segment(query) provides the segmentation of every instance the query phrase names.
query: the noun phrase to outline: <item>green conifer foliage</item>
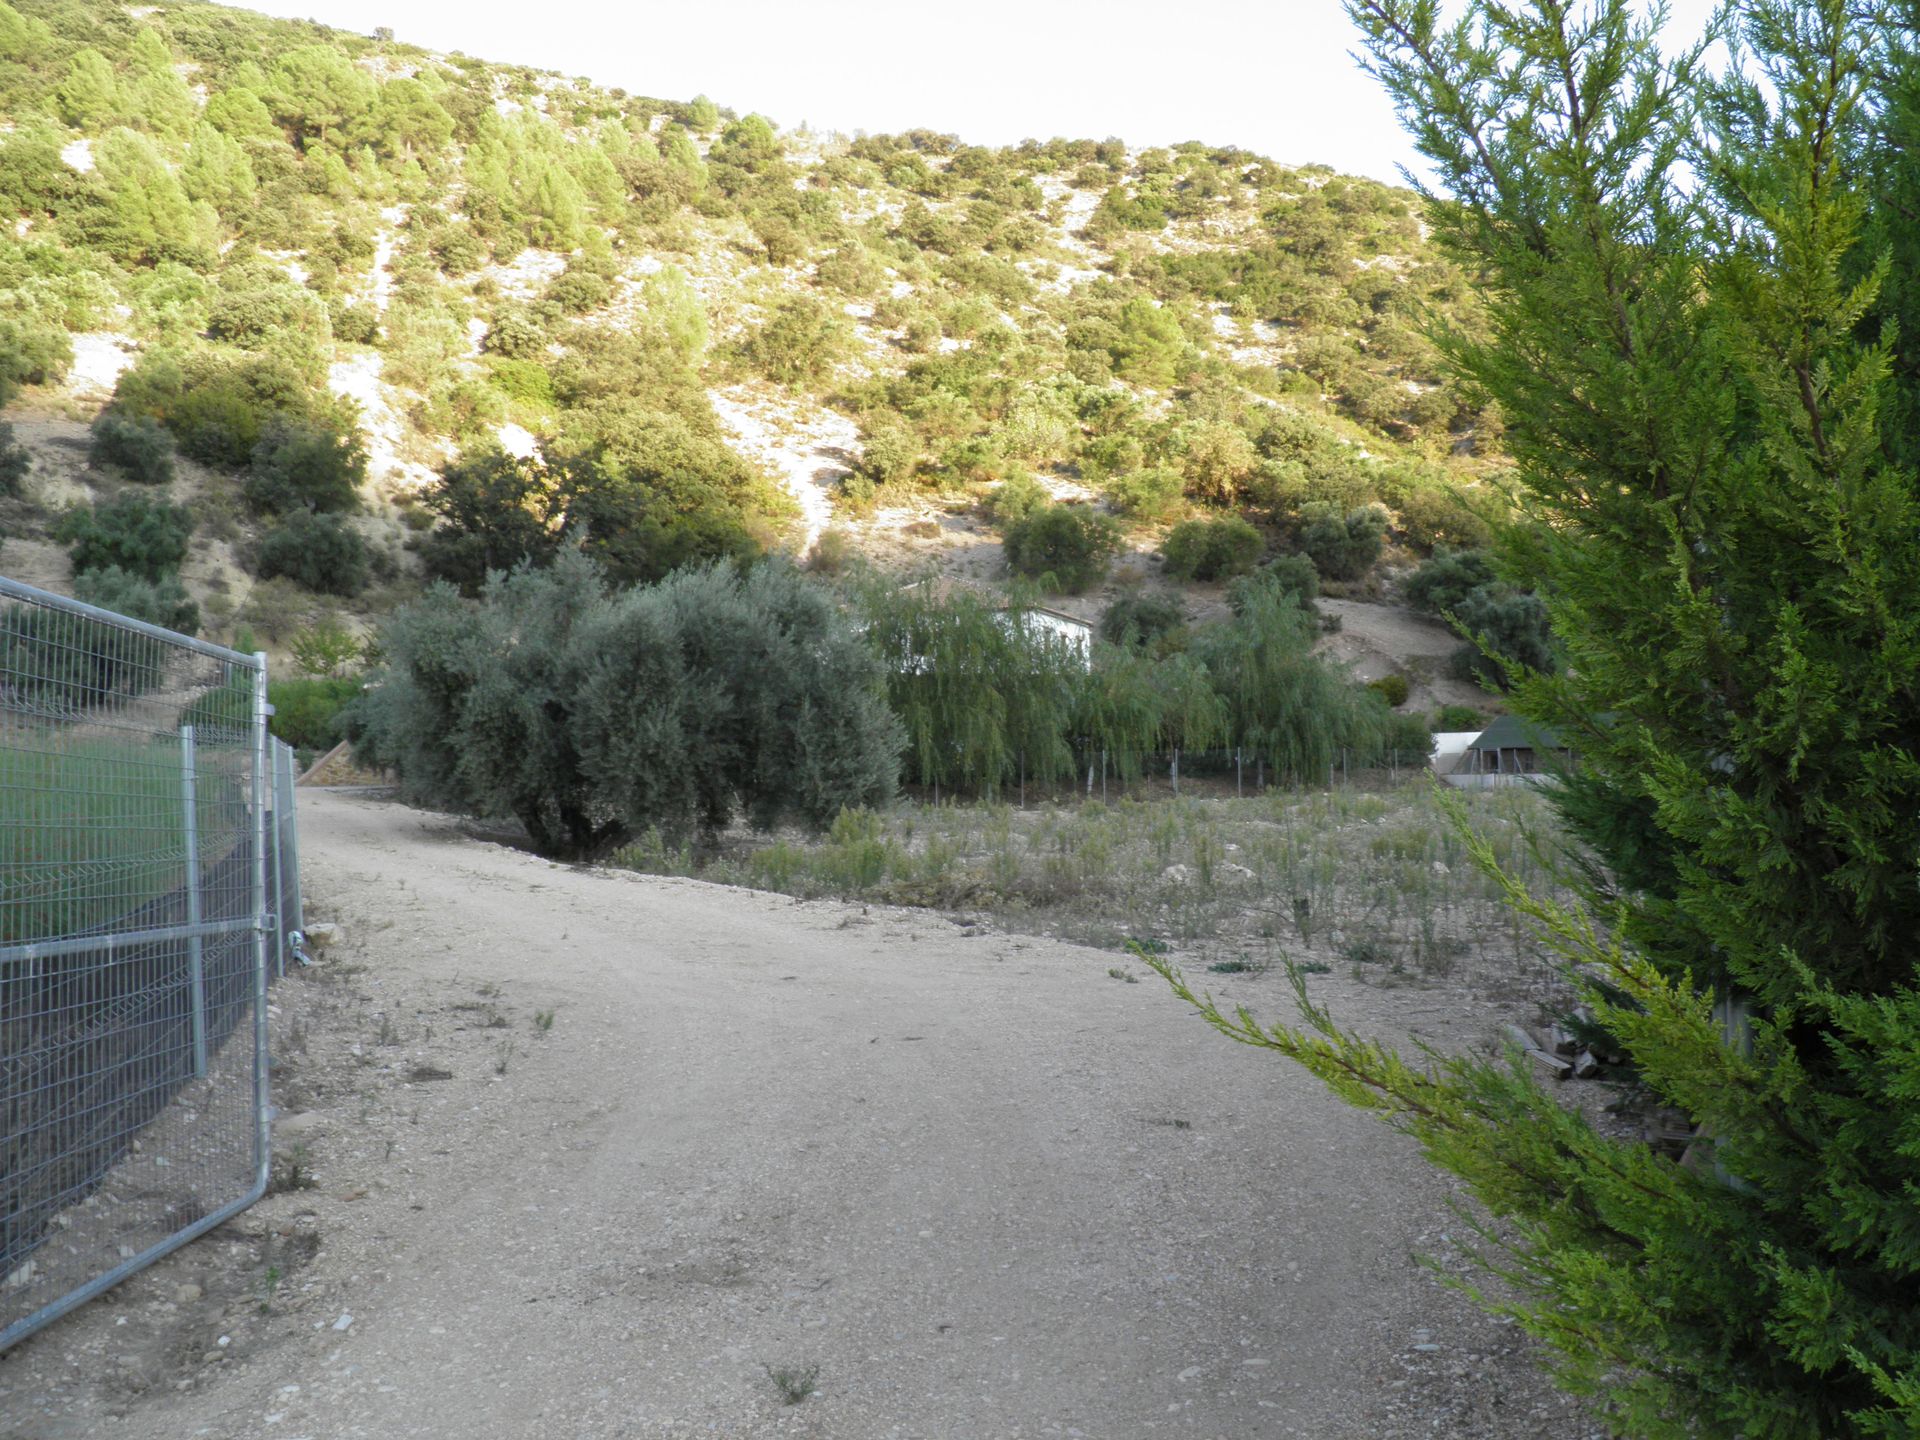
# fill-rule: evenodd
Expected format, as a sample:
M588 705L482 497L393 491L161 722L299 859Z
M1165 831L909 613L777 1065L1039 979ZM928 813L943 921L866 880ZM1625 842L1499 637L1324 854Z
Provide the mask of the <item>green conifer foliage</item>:
M1698 1124L1691 1167L1604 1135L1536 1083L1523 1060L1439 1059L1417 1066L1341 1030L1301 992L1302 1028L1202 1010L1232 1037L1298 1058L1345 1098L1392 1116L1493 1211L1489 1260L1515 1287L1503 1308L1545 1342L1562 1383L1594 1400L1615 1433L1652 1437L1884 1437L1920 1435L1920 890L1920 498L1915 495L1912 373L1888 319L1914 291L1892 197L1912 193L1916 61L1912 7L1851 9L1839 0L1740 0L1729 9L1736 63L1710 71L1703 50L1661 46L1655 21L1630 2L1473 4L1449 22L1433 0L1349 0L1368 55L1440 179L1426 211L1439 239L1486 287L1490 329L1439 337L1453 365L1500 404L1523 490L1523 519L1500 535L1504 571L1542 596L1567 667L1518 684L1516 705L1569 737L1580 765L1554 799L1591 866L1584 906L1549 906L1509 883L1510 902L1579 981L1655 1096Z
M57 89L56 95L61 115L69 124L88 129L96 129L110 122L123 113L124 102L119 82L109 61L97 49L85 48L74 54L65 79Z

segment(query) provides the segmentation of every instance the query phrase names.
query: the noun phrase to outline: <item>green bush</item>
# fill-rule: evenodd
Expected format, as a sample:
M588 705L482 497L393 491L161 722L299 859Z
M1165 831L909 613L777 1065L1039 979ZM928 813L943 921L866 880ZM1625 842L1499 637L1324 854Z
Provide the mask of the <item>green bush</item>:
M1324 514L1310 521L1302 530L1300 544L1323 579L1347 581L1361 579L1379 558L1386 530L1386 516L1377 506L1369 506L1353 510L1343 517L1336 514Z
M342 712L362 691L362 681L356 677L338 678L308 678L270 682L268 698L274 708L269 727L273 735L297 748L316 751L330 750L347 736Z
M493 818L517 818L541 853L583 858L601 854L651 827L668 834L716 833L740 814L761 829L787 819L822 828L844 809L886 802L895 788L903 734L885 703L880 662L824 591L781 564L760 566L744 576L727 566L685 571L656 586L609 592L592 563L571 549L546 568L493 577L476 605L442 587L395 613L382 629L385 673L348 716L357 753L399 773L406 794L432 805Z
M1546 607L1538 597L1497 582L1472 589L1452 611L1455 625L1474 642L1457 650L1451 658L1450 671L1455 678L1503 689L1523 671L1553 672L1557 667L1557 657Z
M73 354L70 338L65 328L53 318L29 312L14 314L0 314L0 385L49 384L64 377L72 362Z
M1405 600L1413 608L1434 614L1452 613L1471 592L1494 581L1496 577L1489 556L1481 550L1450 551L1442 550L1420 566L1404 587Z
M1009 566L1015 574L1038 580L1046 589L1077 594L1100 581L1122 544L1119 526L1113 518L1088 506L1060 504L1038 507L1003 532L1003 543Z
M189 509L138 492L128 491L97 505L70 510L56 529L55 538L70 546L74 571L117 568L139 579L154 583L178 571L186 556L195 521Z
M560 498L556 495L557 480L540 461L510 456L494 444L464 452L444 470L423 497L424 506L440 521L421 541L418 547L429 574L457 586L464 594L477 595L492 573L510 571L529 562L545 564L556 553Z
M1166 637L1174 636L1185 628L1185 614L1179 603L1162 596L1132 594L1123 596L1108 606L1100 619L1099 636L1108 644L1153 648Z
M810 295L801 294L784 297L773 308L766 321L747 338L743 349L750 363L766 377L782 384L797 385L811 384L825 377L851 344L851 330L845 315L833 306Z
M1134 469L1111 475L1102 485L1102 493L1122 513L1134 519L1149 521L1163 519L1181 505L1185 484L1179 473L1164 466Z
M992 522L1004 529L1018 524L1034 512L1049 505L1052 497L1031 473L1021 471L1000 482L987 498L985 507Z
M366 454L358 429L339 432L312 424L275 420L264 430L252 453L252 468L243 485L244 498L257 513L275 515L304 510L317 513L351 512L359 507L359 486L365 479Z
M0 497L20 494L21 482L30 471L32 462L28 451L16 442L13 426L8 422L0 421Z
M815 266L815 283L851 296L858 297L871 294L880 284L883 274L863 246L848 243L828 254Z
M1168 571L1181 578L1206 582L1225 580L1247 573L1256 564L1265 545L1260 533L1243 518L1234 515L1183 521L1170 531L1161 547Z
M1293 596L1302 606L1311 610L1319 592L1319 571L1308 557L1298 554L1286 554L1275 557L1248 579L1277 588L1282 593Z
M295 510L281 525L261 539L257 559L256 570L263 580L283 576L313 592L348 597L361 593L369 579L369 553L362 538L337 516Z
M372 305L347 301L339 301L330 306L331 326L334 338L343 344L367 346L377 345L380 337L380 322L378 312Z
M1410 684L1404 675L1397 673L1391 673L1367 683L1368 687L1381 695L1389 706L1397 709L1405 704L1410 693Z
M112 465L129 479L144 484L164 484L172 481L174 470L174 443L168 431L149 417L121 414L109 409L99 415L92 426L89 453L90 465Z
M1484 728L1485 721L1479 712L1471 706L1451 704L1441 706L1435 711L1430 723L1431 730L1438 732L1477 732Z
M148 579L116 566L79 570L74 579L74 597L88 604L190 636L199 632L200 612L174 573L166 574L157 579Z
M487 353L508 359L525 360L542 355L549 341L544 328L527 311L516 308L503 308L494 317L483 339L482 347Z

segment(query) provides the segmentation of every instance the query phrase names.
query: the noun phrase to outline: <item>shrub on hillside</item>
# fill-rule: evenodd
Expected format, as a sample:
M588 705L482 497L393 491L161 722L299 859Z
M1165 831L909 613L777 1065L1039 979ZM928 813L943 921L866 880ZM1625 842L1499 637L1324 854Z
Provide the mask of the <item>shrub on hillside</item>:
M337 516L295 510L280 526L263 537L257 554L257 573L264 579L284 576L312 592L348 597L359 594L369 581L369 554L363 539Z
M1404 586L1405 599L1411 607L1433 614L1445 615L1453 612L1471 592L1496 580L1487 552L1476 550L1454 551L1442 550L1421 565Z
M372 305L342 301L330 306L331 327L335 339L343 344L369 346L377 344L380 337L379 314Z
M31 457L25 449L17 443L13 426L7 422L0 422L0 496L18 495L22 482L31 469Z
M1363 577L1381 555L1386 528L1386 515L1376 506L1365 506L1345 515L1323 514L1309 521L1300 534L1301 547L1324 580L1349 581Z
M1410 684L1405 676L1397 673L1391 673L1367 683L1368 687L1380 694L1389 706L1397 709L1405 704L1410 694Z
M1036 508L1003 532L1003 543L1009 566L1016 574L1039 581L1044 588L1071 593L1081 592L1103 579L1112 558L1121 547L1120 529L1113 518L1088 506L1057 504Z
M1161 547L1168 571L1180 578L1210 583L1246 574L1257 562L1265 544L1255 527L1237 515L1183 521L1170 531Z
M1108 644L1155 648L1163 639L1177 634L1185 628L1185 613L1176 602L1163 596L1133 594L1123 596L1108 606L1099 623L1099 637Z
M1164 467L1145 467L1111 475L1102 486L1102 493L1122 513L1133 519L1148 521L1163 519L1175 511L1182 501L1184 482L1178 472Z
M1319 572L1307 556L1299 554L1286 554L1275 557L1247 579L1272 586L1282 593L1290 595L1302 606L1311 610L1319 594Z
M846 317L837 308L807 294L794 294L776 303L765 322L747 338L743 349L750 363L770 380L789 385L809 385L825 377L850 344L851 331Z
M77 572L115 568L150 583L177 572L185 558L195 522L189 509L136 491L127 491L97 505L70 510L55 530L55 538L70 546L73 569Z
M74 596L85 603L187 635L197 634L201 616L197 604L190 599L176 575L170 573L153 580L116 566L79 570L74 579Z
M242 487L247 502L257 513L275 515L301 511L321 513L349 512L359 507L358 489L365 477L366 453L358 429L341 432L308 423L275 421L264 430L252 453L252 468Z
M1497 582L1472 589L1451 612L1456 626L1474 642L1458 649L1450 659L1450 673L1456 678L1502 689L1522 671L1552 672L1558 665L1546 607L1538 597Z
M174 443L168 431L150 417L122 414L110 409L102 412L91 428L89 460L93 466L109 465L117 469L128 479L145 484L165 484L174 477Z
M486 332L482 345L484 352L510 359L528 359L542 355L548 343L546 333L537 320L524 310L517 308L503 308L494 317Z
M1044 508L1051 503L1050 495L1034 476L1021 470L998 484L986 499L985 507L992 522L1004 529L1020 523L1037 510Z

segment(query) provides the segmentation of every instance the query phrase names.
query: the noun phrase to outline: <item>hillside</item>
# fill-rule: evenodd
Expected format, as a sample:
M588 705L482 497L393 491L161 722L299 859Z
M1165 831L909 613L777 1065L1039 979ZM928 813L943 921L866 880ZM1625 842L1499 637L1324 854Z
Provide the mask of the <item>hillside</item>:
M1480 533L1461 491L1489 499L1499 420L1439 378L1420 320L1476 323L1468 279L1426 245L1407 191L1197 142L1160 150L1078 139L985 150L930 132L852 138L792 131L708 103L641 98L569 78L202 4L121 7L84 0L0 0L0 196L14 222L0 237L0 342L32 471L0 506L0 569L60 589L72 584L61 512L163 476L194 522L182 573L205 632L277 643L329 612L364 622L436 574L471 588L488 569L547 553L572 532L620 579L649 580L689 560L783 548L831 571L856 552L891 568L935 567L995 584L1007 574L1001 533L1053 499L1112 514L1122 532L1115 564L1064 605L1093 619L1116 592L1171 585L1192 614L1219 608L1219 579L1373 503L1384 507L1388 567ZM1233 555L1168 579L1155 552L1174 522L1233 512L1254 528L1216 537ZM1321 563L1330 592L1367 599L1383 572L1369 558L1352 573ZM114 424L104 441L86 430L104 404ZM1437 680L1421 700L1471 698Z

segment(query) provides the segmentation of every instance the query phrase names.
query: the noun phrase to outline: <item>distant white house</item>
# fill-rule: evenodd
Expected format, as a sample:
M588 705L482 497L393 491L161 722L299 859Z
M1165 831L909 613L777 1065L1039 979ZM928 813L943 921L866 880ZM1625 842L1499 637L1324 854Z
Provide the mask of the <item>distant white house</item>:
M1070 647L1076 652L1083 665L1090 667L1094 628L1091 623L1065 613L1043 607L1002 605L998 611L1003 623L1011 628L1020 625L1044 631L1053 639Z
M1456 732L1435 732L1432 737L1434 748L1430 757L1430 766L1436 775L1445 776L1452 774L1460 764L1474 740L1478 738L1480 731L1460 731Z
M1011 602L983 587L944 577L936 577L930 581L914 582L908 589L931 585L933 593L943 597L959 592L971 593L993 608L1000 623L1011 633L1027 633L1069 647L1084 668L1091 668L1092 646L1095 630L1093 623L1049 607ZM925 661L917 659L906 667L917 671L924 666Z

